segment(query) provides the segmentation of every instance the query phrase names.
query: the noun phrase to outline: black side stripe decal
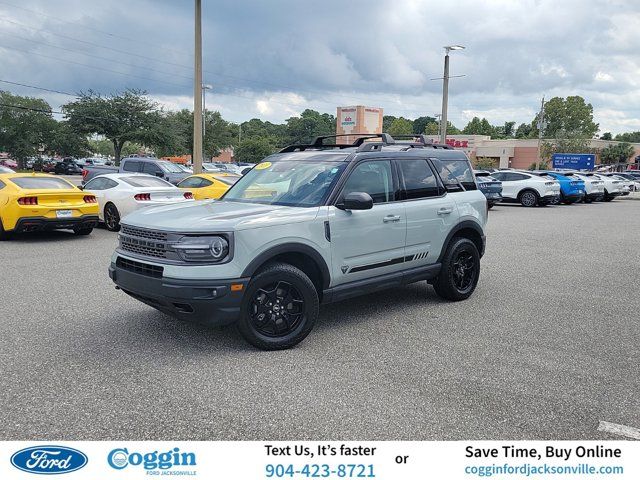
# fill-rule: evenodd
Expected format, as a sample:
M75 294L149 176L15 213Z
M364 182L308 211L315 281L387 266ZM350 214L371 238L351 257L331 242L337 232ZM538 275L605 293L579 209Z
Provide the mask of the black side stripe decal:
M426 258L429 252L423 252L417 254L401 257L396 258L386 261L373 264L358 266L351 268L348 273L354 273L367 270L393 265L400 263Z

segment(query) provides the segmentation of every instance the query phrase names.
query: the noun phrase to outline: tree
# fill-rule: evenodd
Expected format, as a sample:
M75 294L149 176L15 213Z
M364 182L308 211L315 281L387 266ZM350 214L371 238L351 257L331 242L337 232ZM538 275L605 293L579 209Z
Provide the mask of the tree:
M627 163L628 159L635 153L635 151L632 145L625 142L617 144L611 144L603 148L600 153L600 160L602 164Z
M602 140L609 140L609 141L613 139L611 132L606 132L599 138Z
M473 117L473 119L466 125L462 131L464 134L473 135L479 135L496 136L496 129L490 124L486 118Z
M617 141L621 141L635 143L640 143L640 131L637 131L633 132L628 132L621 134L617 134L614 139Z
M118 165L123 147L128 142L139 142L146 145L157 145L165 143L172 136L172 131L168 128L169 124L157 109L158 105L147 97L145 92L137 90L129 89L122 93L103 96L93 91L80 94L77 100L68 103L62 107L70 126L78 132L86 134L101 134L113 143L115 160Z
M498 163L496 159L489 157L484 157L476 157L473 163L474 167L479 170L491 168L496 168Z
M528 169L529 170L531 171L536 170L547 170L549 169L549 165L548 161L544 160L541 160L543 161L531 163Z
M53 119L49 104L43 100L35 98L18 96L7 92L0 91L0 151L5 151L19 164L19 168L24 168L27 159L37 155L45 148L47 143L52 137L52 133L57 127L57 122Z
M558 132L559 138L542 142L540 148L541 157L544 159L549 160L554 153L595 153L595 151L590 145L590 139L584 138L575 135L568 135L563 131Z
M265 138L256 137L242 140L234 150L234 159L239 162L257 163L269 155L275 152L274 146Z
M428 135L435 135L439 134L439 128L438 124L434 120L433 122L429 122L425 127L424 133Z
M566 132L573 136L578 136L590 139L593 138L598 131L599 125L593 121L593 108L591 104L586 103L583 97L579 96L570 96L565 99L558 97L554 97L545 104L545 109L544 118L545 126L543 133L543 138L555 138L562 132ZM532 123L532 137L538 137L538 113Z
M532 124L529 124L521 123L517 128L515 132L515 137L518 139L531 138L531 134L533 129L531 125Z
M328 114L321 114L315 110L307 109L303 111L299 117L292 117L286 120L287 132L289 139L289 143L298 143L309 142L319 135L334 135L336 131L336 120L335 116Z
M54 127L49 133L49 137L47 141L46 150L51 154L56 154L64 157L68 156L77 157L81 157L86 155L91 151L86 135L79 133L71 127L65 120L61 122L56 122Z
M399 117L394 119L387 133L391 134L391 136L409 135L413 134L413 123L409 120L402 117Z
M383 118L383 122L382 131L386 133L390 131L391 126L393 122L397 117L390 115L384 115Z
M113 143L107 139L101 138L96 139L89 139L88 142L89 146L89 150L94 154L110 157L114 155Z
M421 116L412 121L412 133L418 135L424 133L427 125L432 122L434 122L437 120L433 117L427 116Z

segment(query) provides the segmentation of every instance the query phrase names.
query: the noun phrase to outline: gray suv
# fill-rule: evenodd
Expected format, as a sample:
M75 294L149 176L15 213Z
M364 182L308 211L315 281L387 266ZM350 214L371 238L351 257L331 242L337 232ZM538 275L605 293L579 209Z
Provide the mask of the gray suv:
M477 186L470 163L463 152L429 142L422 136L400 143L385 133L358 139L354 144L326 144L327 137L320 137L310 144L294 145L264 159L227 191L219 201L207 200L188 205L142 209L124 217L118 245L109 268L109 276L123 292L174 317L217 325L236 322L241 333L252 345L264 349L281 349L294 346L307 336L317 320L320 303L328 303L423 280L429 282L440 297L453 301L465 300L473 293L479 279L481 258L485 250L486 199Z

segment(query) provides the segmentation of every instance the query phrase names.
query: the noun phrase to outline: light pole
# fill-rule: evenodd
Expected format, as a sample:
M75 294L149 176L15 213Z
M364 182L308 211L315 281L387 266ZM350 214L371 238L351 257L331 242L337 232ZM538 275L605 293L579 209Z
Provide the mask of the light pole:
M461 50L466 47L459 45L452 45L450 46L445 46L445 56L444 65L443 86L442 109L440 123L440 143L446 143L447 117L448 99L449 66L449 52L455 50Z
M197 174L202 173L203 148L203 117L202 112L203 104L202 99L203 95L202 72L202 49L201 18L201 0L195 0L195 36L194 89L194 113L193 136L193 172Z
M203 107L202 124L202 132L203 140L206 135L206 91L212 89L212 85L208 84L202 84L202 103Z

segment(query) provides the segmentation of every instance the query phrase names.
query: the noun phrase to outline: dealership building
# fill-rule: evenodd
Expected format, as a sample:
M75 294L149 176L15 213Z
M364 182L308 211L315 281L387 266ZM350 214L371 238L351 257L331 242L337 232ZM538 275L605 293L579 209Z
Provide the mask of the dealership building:
M448 135L446 143L454 148L462 150L472 159L481 157L492 159L499 168L507 168L526 169L533 163L538 161L538 139L493 139L489 136L481 135L463 135ZM354 135L346 137L341 142L350 143L357 139L356 135L382 133L383 108L361 106L337 107L336 134ZM621 142L593 139L590 143L591 148L599 150L609 145ZM640 143L632 143L635 153L628 162L638 164L640 155ZM439 135L427 135L435 144L439 142ZM596 156L596 165L600 161Z

